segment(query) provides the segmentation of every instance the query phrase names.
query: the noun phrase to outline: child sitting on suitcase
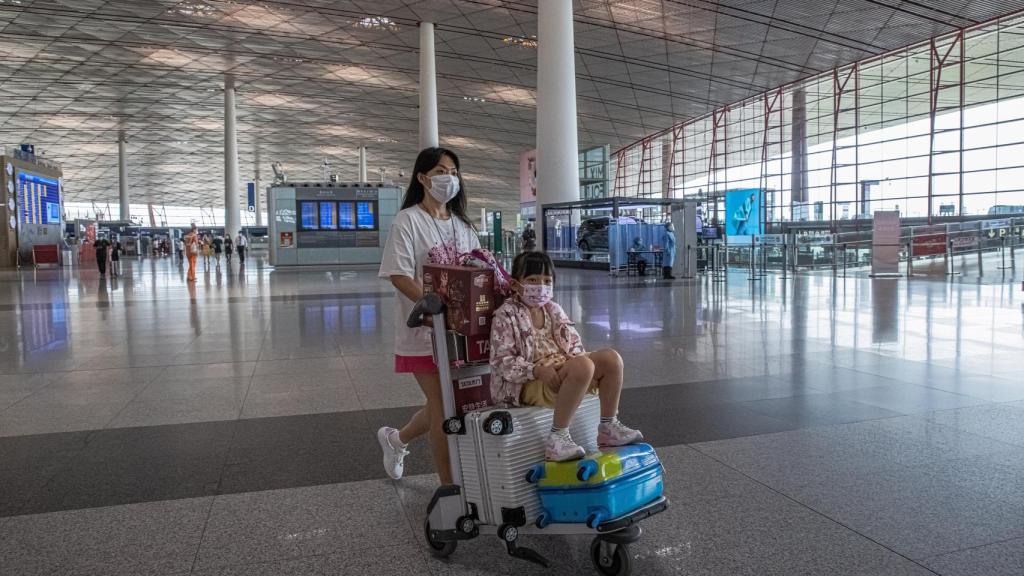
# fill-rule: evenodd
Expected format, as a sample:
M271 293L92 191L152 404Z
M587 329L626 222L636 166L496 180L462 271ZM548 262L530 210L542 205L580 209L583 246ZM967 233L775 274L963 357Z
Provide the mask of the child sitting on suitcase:
M511 273L513 294L493 315L491 335L492 395L496 404L509 406L528 405L554 408L553 425L545 446L546 460L563 461L583 458L586 452L570 436L568 426L586 393L600 393L601 421L598 430L598 443L602 446L621 446L637 442L643 438L641 433L625 426L616 418L623 381L623 364L620 355L612 348L589 353L584 351L579 334L561 307L552 300L555 271L551 259L543 252L523 252L515 258Z

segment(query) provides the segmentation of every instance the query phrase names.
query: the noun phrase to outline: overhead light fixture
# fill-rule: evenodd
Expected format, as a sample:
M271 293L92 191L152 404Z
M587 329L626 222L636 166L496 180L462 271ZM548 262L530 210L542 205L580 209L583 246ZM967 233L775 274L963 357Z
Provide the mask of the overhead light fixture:
M397 143L398 141L399 140L389 137L385 137L381 136L383 137L377 137L375 140L380 143Z
M503 43L508 46L512 46L524 48L536 49L538 44L536 36L525 37L515 36L509 36L504 38L503 39Z
M295 57L277 56L273 56L271 59L278 62L289 64L296 64L305 63L306 59Z
M205 3L192 0L184 0L169 11L171 12L190 17L210 17L217 13L217 9L210 5Z
M356 26L362 28L372 30L378 30L397 31L399 27L395 21L390 18L383 16L368 16L362 18L356 22Z
M467 101L483 103L487 101L487 100L483 98L475 97L463 96L463 100Z

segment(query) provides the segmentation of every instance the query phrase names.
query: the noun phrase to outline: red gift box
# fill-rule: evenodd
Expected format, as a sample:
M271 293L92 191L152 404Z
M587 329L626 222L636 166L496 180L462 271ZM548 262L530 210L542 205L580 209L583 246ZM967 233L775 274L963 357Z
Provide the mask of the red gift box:
M458 332L466 336L482 336L489 335L491 324L491 316L496 308L494 272L490 269L471 267L439 265L424 265L423 270L423 293L435 292L441 296L446 305L447 328Z

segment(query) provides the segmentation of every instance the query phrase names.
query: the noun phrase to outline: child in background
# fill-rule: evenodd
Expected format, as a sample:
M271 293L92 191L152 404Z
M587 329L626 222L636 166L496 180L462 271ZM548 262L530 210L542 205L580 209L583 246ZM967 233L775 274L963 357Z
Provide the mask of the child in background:
M514 294L494 313L491 336L492 395L496 404L542 406L554 409L552 429L545 445L546 459L553 461L567 461L585 457L585 452L570 436L568 427L585 394L598 393L601 406L601 422L598 429L598 444L604 447L627 445L642 440L642 434L618 422L617 415L623 380L623 364L620 355L611 348L589 353L584 351L579 334L561 307L552 300L555 271L551 259L542 252L523 252L515 258L511 273Z

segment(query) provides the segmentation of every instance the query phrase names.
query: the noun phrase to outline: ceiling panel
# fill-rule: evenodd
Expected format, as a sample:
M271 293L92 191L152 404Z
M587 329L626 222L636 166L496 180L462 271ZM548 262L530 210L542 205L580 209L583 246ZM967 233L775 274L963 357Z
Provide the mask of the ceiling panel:
M292 179L319 179L323 161L344 180L356 177L357 146L369 147L369 172L393 177L410 167L417 151L418 20L436 21L440 140L460 152L476 204L512 209L517 201L518 154L534 145L537 0L358 0L0 0L0 128L4 145L32 142L47 158L64 164L68 200L115 203L117 194L117 136L122 130L128 137L130 187L133 202L217 206L223 203L222 83L226 72L236 76L241 178L269 177L270 162L281 161ZM930 2L847 0L723 0L718 2L645 0L574 0L581 145L610 144L613 149L678 122L775 86L1021 8L1020 3L989 0L938 0Z

